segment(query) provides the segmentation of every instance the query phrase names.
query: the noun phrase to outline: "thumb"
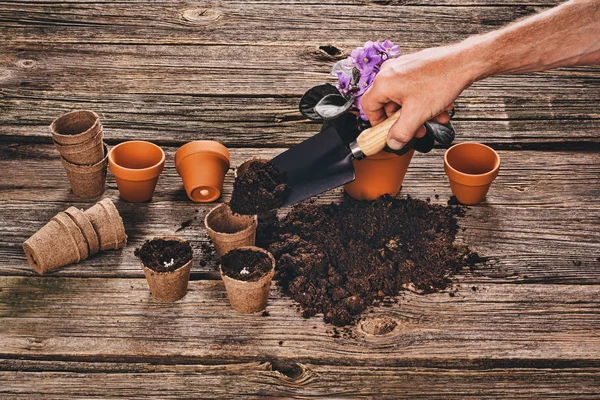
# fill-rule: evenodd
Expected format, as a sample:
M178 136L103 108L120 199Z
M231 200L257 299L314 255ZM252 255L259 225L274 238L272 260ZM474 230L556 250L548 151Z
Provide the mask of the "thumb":
M414 137L418 130L423 124L417 111L412 109L411 105L403 105L401 114L398 120L393 124L388 133L387 142L388 146L394 150L399 150Z

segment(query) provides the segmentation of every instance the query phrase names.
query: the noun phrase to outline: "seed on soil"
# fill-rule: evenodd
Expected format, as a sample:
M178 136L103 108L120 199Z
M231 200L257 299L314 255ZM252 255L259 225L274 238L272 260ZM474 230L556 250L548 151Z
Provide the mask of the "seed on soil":
M246 249L234 249L225 254L221 260L221 266L223 274L240 281L257 281L271 270L272 267L271 260L268 255L262 252Z
M175 240L154 239L150 241L146 241L141 247L136 249L134 253L142 262L146 267L157 272L169 272L174 271L183 266L192 259L193 254L192 249L189 243Z

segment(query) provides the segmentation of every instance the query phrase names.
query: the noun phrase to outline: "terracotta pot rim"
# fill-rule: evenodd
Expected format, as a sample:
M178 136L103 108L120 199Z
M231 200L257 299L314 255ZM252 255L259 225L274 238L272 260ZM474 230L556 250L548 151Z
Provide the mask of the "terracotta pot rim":
M410 151L402 155L398 155L394 153L383 150L377 153L367 157L363 159L366 160L383 160L392 158L397 157L401 157L407 154L412 151L413 153L415 149L411 149Z
M444 154L444 161L445 171L449 179L465 186L473 186L471 187L483 186L493 181L496 177L500 167L500 156L495 150L488 146L477 142L464 142L453 145ZM448 160L448 155L453 149L461 147L466 145L471 146L482 147L492 152L495 158L494 166L492 170L481 174L470 174L462 172L452 167ZM472 180L475 180L477 183L473 185Z
M190 155L201 153L208 153L217 157L226 162L228 168L230 164L230 154L228 149L222 144L216 141L208 140L197 140L185 144L178 149L175 155L175 164L177 169L182 161Z
M187 243L192 249L192 258L182 266L174 270L166 272L159 272L152 269L144 265L139 257L138 258L143 269L147 270L153 273L153 274L166 276L174 273L184 268L188 267L189 263L193 263L194 258L193 253L193 248L188 241L178 237L174 236L161 236L157 237L153 237L150 241L158 239L167 240L175 240L180 242Z
M110 150L106 144L103 144L104 153L104 157L99 161L93 164L89 165L81 165L72 163L65 159L64 157L60 156L62 162L68 166L71 170L75 170L77 172L83 170L87 171L91 171L102 165L106 163L107 159L109 158Z
M209 226L208 219L211 213L220 208L225 206L230 207L225 203L221 203L210 210L205 216L204 221L205 227L207 230L226 237L230 235L237 235L241 233L252 229L256 229L258 223L258 219L257 215L245 216L246 217L252 217L252 223L243 229L236 232L230 233L221 232L213 229Z
M66 139L65 142L74 142L70 144L79 144L78 143L78 139L86 136L91 130L96 129L100 123L100 119L98 115L94 111L88 110L75 110L62 115L55 119L49 126L52 134L53 138ZM90 114L94 117L94 123L89 128L82 132L75 134L64 134L56 132L56 127L60 121L64 119L72 116L79 113L83 113ZM70 145L66 143L65 143L65 145Z
M269 275L274 273L274 270L276 266L276 261L273 255L268 251L262 248L255 246L242 246L233 250L248 250L257 251L267 255L271 262L271 269L263 275L259 277L257 281L244 281L233 278L231 276L227 275L222 272L221 263L219 263L219 271L221 276L225 276L233 281L238 282L242 284L256 284L260 280L265 277Z
M126 141L119 144L110 149L108 156L108 161L113 174L120 179L128 181L137 181L135 182L152 180L161 174L164 168L165 158L166 160L165 154L162 148L155 144L147 141L135 141ZM150 145L158 149L161 154L160 160L156 163L148 167L135 169L124 167L116 163L113 156L115 150L122 146L130 145L133 144L139 144Z

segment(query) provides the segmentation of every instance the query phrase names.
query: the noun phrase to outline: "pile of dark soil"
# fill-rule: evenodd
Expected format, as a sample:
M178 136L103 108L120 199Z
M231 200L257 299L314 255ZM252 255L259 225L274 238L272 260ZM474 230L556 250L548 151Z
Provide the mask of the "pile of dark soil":
M191 260L193 256L192 248L189 243L173 240L153 239L155 240L147 241L139 248L135 249L134 253L142 262L146 267L158 272L171 272L181 267Z
M225 254L221 259L222 273L234 279L244 281L256 281L269 272L272 267L271 260L268 255L262 252L243 249L234 249Z
M304 203L294 208L285 218L278 222L271 237L258 239L277 259L277 280L285 292L301 304L305 318L323 312L325 321L339 326L353 323L368 306L388 296L395 296L406 284L423 293L440 291L450 283L448 276L477 259L467 248L453 245L458 226L455 217L463 212L459 207L445 207L410 198L400 199L385 196L375 201L361 202L348 198L340 204L318 205Z
M278 170L276 166L269 162L258 160L249 164L245 173L237 177L234 183L232 197L230 203L231 210L235 213L246 215L263 214L271 210L279 208L285 201L289 193L289 187L285 182L285 177L283 173Z

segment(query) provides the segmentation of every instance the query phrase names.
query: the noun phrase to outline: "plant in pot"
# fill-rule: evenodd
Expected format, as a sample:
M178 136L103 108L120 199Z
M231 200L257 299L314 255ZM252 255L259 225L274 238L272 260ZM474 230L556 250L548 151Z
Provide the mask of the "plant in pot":
M337 78L336 86L328 83L316 86L308 90L300 100L300 112L307 118L324 122L322 130L333 124L338 132L347 133L342 139L348 144L355 140L360 132L371 126L361 106L361 100L363 95L371 85L385 62L400 55L400 47L387 39L383 42L367 41L364 46L354 49L349 57L336 63L333 67L331 74ZM395 196L399 191L407 169L415 150L426 154L433 148L436 141L444 145L450 145L455 135L454 128L450 122L444 125L430 121L425 123L426 134L423 138L410 140L401 150L395 151L386 146L381 152L360 160L354 160L355 180L343 186L347 193L354 198L361 200L373 200L384 194ZM359 129L343 129L350 123Z

